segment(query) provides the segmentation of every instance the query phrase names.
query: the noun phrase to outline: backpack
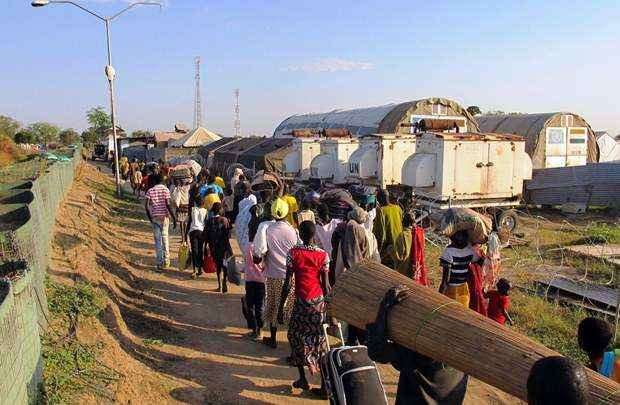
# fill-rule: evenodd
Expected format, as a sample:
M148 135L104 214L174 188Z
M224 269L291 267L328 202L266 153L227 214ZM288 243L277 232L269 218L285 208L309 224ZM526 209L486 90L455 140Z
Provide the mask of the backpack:
M606 377L611 378L613 373L616 360L616 358L620 357L620 349L616 349L611 351L605 352L599 369L599 373Z

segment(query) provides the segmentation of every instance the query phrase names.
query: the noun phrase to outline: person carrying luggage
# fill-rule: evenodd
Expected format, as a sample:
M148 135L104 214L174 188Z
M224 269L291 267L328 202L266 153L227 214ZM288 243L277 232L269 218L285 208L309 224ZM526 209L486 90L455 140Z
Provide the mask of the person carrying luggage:
M278 314L278 324L284 324L284 304L291 288L291 280L294 279L295 297L295 302L290 319L287 337L291 347L291 364L297 367L299 372L299 379L292 383L294 388L305 390L311 390L303 368L307 366L312 375L320 371L319 359L326 347L325 338L322 331L322 326L326 319L326 304L324 298L330 288L328 279L329 263L329 258L326 252L316 246L314 242L316 227L312 221L304 221L299 226L300 243L296 245L289 251L286 261L286 278L282 289ZM312 390L318 393L325 393L324 386L320 391Z
M367 344L369 357L378 363L389 363L400 372L395 405L416 404L448 404L453 405L462 404L466 393L468 378L465 374L442 363L389 341L387 333L387 318L390 309L407 298L408 287L401 285L390 288L381 302L375 322L367 326Z
M225 264L228 257L233 256L232 248L230 244L231 228L229 220L223 216L223 209L221 203L215 202L211 209L210 217L206 222L204 232L205 244L210 250L211 255L216 264L218 287L218 292L227 293L227 268Z

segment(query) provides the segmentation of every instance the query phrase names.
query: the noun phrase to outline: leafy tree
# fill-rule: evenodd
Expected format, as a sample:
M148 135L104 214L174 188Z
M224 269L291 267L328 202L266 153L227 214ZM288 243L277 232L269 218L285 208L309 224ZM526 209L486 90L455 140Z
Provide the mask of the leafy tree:
M481 109L477 106L474 105L467 107L467 111L472 115L478 115L482 113Z
M485 112L485 115L519 115L523 113L519 112L505 112L501 110L489 110Z
M8 116L4 116L0 115L0 138L7 137L13 139L15 135L21 127L21 123Z
M150 137L153 135L150 131L146 130L136 130L131 133L131 137Z
M37 142L45 144L47 146L49 143L57 141L60 130L56 125L50 123L44 122L37 122L29 125L28 129L33 135Z
M20 131L15 134L14 139L15 143L20 144L31 144L37 142L33 133L26 129Z
M77 139L79 138L79 134L72 128L68 128L61 131L59 135L60 141L65 145L69 145L74 144Z
M90 128L84 131L83 131L81 135L83 145L91 145L97 143L100 137L99 136L92 128Z
M90 126L89 130L91 130L96 133L99 139L104 135L106 130L112 127L111 118L107 113L103 107L98 106L90 109L86 112L87 121L89 122Z

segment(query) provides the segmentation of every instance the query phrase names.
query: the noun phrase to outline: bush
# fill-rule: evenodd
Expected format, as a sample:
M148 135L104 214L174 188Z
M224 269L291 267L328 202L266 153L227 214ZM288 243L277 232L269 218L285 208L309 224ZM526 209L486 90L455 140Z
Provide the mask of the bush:
M0 168L6 167L24 158L25 154L17 145L14 141L9 138L0 138Z

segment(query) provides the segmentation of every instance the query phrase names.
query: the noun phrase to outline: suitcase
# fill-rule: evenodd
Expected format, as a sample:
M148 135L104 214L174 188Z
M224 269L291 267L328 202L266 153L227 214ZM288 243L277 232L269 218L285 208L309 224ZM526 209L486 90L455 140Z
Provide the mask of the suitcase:
M320 361L321 373L324 380L329 399L331 405L354 405L371 404L375 405L388 404L387 397L378 371L374 362L369 358L366 346L344 346L344 340L340 323L337 324L342 346L332 349L327 342L327 352L322 356ZM324 335L328 340L328 324L323 324Z

